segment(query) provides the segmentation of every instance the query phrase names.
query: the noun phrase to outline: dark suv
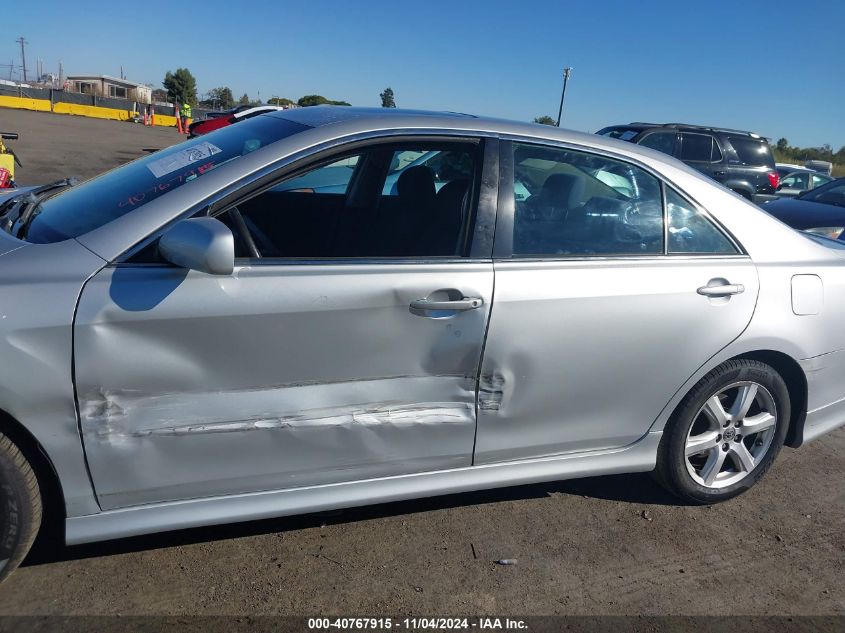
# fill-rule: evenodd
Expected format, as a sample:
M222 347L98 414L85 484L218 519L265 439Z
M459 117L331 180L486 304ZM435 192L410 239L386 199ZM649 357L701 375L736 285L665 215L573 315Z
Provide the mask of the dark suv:
M706 174L746 198L758 203L776 199L775 193L779 179L771 149L766 139L755 134L743 131L683 124L660 124L636 122L626 125L611 126L599 130L597 134L632 142L675 156L690 166Z

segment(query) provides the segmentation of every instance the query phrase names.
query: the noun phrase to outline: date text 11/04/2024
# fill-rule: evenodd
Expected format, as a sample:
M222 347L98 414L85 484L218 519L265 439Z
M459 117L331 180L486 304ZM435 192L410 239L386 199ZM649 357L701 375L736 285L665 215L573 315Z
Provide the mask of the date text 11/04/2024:
M423 630L527 630L528 626L524 620L518 619L491 617L469 618L405 617L407 618L309 618L307 624L308 630L339 630L343 631L364 630L406 630L410 631Z

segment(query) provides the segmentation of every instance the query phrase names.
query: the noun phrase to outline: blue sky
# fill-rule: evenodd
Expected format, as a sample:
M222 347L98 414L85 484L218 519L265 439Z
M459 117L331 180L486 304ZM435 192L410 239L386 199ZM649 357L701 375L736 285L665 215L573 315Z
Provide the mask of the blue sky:
M422 2L306 0L295 2L246 2L209 0L186 3L45 2L17 0L5 9L0 64L21 63L16 37L26 36L28 69L41 57L46 71L56 71L62 59L66 74L119 74L121 63L129 79L159 86L166 70L187 66L196 76L200 93L219 85L229 85L235 94L266 99L276 94L294 99L313 92L359 105L378 105L381 90L390 84L400 107L451 110L523 120L546 114L556 117L563 66L574 68L567 92L563 126L586 131L635 120L692 122L747 129L804 146L830 144L834 151L845 144L845 51L842 47L845 3L839 0L780 1L634 1L426 0Z

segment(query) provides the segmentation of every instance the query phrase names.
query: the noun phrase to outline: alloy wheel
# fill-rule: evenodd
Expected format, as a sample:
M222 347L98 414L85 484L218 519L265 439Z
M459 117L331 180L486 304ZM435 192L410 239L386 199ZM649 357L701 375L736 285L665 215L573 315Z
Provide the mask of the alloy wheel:
M765 456L772 444L777 424L777 410L771 393L761 384L749 381L732 383L711 396L699 410L694 418L685 443L685 459L688 472L696 483L709 488L718 489L727 487L737 483L749 475Z

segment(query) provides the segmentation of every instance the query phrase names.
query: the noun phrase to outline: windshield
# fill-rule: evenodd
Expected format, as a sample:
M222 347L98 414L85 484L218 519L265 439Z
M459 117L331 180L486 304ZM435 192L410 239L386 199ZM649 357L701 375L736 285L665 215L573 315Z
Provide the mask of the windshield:
M41 203L35 211L23 238L35 243L55 242L82 235L142 206L221 165L281 139L307 129L304 125L276 117L257 117L154 153L71 188Z
M828 183L811 190L801 195L801 199L821 203L828 204L841 207L845 207L845 177Z
M608 127L598 131L596 134L613 138L629 141L638 135L641 130L632 128L620 127Z

